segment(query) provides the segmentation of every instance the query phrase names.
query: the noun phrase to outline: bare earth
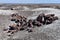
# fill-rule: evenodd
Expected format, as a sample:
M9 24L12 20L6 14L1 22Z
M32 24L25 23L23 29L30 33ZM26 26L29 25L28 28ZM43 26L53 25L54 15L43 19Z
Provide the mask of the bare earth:
M1 11L0 9L0 40L60 40L60 10L59 9L49 8L38 8L36 9L31 10L33 9L30 10L32 11L25 11L13 10L15 11L10 10L6 11L7 10L3 10ZM37 16L38 15L41 13L42 13L42 12L47 14L52 13L57 14L55 15L59 17L59 20L54 21L52 24L46 25L42 25L44 26L34 28L34 32L30 33L28 33L28 32L24 30L25 31L20 31L16 33L11 36L7 36L8 34L7 33L3 31L3 29L8 27L8 26L13 23L15 22L11 22L10 19L10 13L14 13L15 12L21 14L19 15L23 15L26 16L29 20L30 18L35 19ZM3 16L2 14L3 12ZM7 16L7 14L8 14L8 15Z

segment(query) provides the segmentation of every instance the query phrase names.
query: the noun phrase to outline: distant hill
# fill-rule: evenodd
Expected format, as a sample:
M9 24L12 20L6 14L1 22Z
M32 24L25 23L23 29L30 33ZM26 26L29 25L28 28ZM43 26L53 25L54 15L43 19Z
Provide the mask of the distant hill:
M7 3L9 4L0 4L0 9L3 10L10 10L11 8L15 10L21 10L21 7L23 9L25 7L32 9L44 7L43 8L45 7L46 9L47 7L50 8L56 8L60 9L60 4L13 4Z

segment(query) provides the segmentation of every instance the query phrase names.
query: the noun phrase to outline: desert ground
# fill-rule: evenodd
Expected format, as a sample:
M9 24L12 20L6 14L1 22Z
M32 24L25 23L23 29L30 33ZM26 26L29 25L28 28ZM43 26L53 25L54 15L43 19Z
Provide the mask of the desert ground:
M12 4L7 5L9 4L0 4L0 40L60 40L60 11L59 7L60 8L59 4L45 4L41 5L43 4L29 5L31 4L27 5L22 5L24 4L20 5L22 4L18 5L20 4L14 4L16 5ZM44 26L34 28L34 32L28 33L28 32L24 30L25 31L19 31L16 33L15 33L11 36L6 36L9 34L2 30L5 28L8 28L9 25L14 23L15 22L11 22L10 19L11 18L10 15L14 13L18 13L20 15L27 17L29 19L35 19L38 15L42 13L49 14L56 14L54 15L58 16L59 19L55 21L51 24L47 25L42 25ZM13 10L10 9L13 8ZM57 7L58 7L59 8L57 8Z

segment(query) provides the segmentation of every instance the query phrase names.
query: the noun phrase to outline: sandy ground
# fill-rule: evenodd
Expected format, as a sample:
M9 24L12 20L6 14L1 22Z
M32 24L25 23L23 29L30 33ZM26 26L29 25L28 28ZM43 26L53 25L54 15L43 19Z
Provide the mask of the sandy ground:
M34 28L34 32L31 33L28 33L27 31L24 30L24 31L20 31L9 37L9 36L7 36L8 34L6 32L3 31L4 28L7 28L9 26L9 24L15 23L10 21L10 16L7 15L4 15L2 16L2 15L0 15L0 40L60 40L60 10L57 9L53 9L53 8L38 8L38 9L34 9L34 10L32 10L32 12L31 11L24 11L24 12L21 12L21 11L16 11L19 12L19 14L21 14L21 15L25 15L28 19L31 19L32 18L32 19L35 19L37 16L38 15L43 12L43 13L49 14L49 13L53 13L56 14L56 16L58 16L59 17L59 20L54 21L52 24L49 24L49 25L44 25L40 27L36 27L36 28ZM7 13L7 11L6 10L2 10L3 11L3 13ZM11 11L8 11L8 13L11 13ZM6 12L4 12L4 11L6 11ZM0 11L1 12L1 11ZM13 11L14 12L14 11ZM1 13L0 13L1 14ZM22 14L21 13L22 13ZM10 15L10 14L9 15Z

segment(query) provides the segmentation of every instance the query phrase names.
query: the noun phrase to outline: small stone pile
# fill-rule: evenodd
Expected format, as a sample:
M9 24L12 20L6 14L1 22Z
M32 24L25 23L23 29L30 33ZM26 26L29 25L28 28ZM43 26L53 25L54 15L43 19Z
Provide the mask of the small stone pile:
M27 18L23 16L16 14L12 14L11 17L11 21L14 21L16 23L12 25L9 25L9 29L7 33L11 33L12 34L19 31L25 30L29 32L33 32L33 28L35 28L35 26L39 27L43 25L47 25L52 23L53 21L58 20L58 17L54 15L56 14L47 14L47 15L43 13L41 14L39 14L37 18L33 20L31 19L27 20ZM3 30L6 31L6 29Z

